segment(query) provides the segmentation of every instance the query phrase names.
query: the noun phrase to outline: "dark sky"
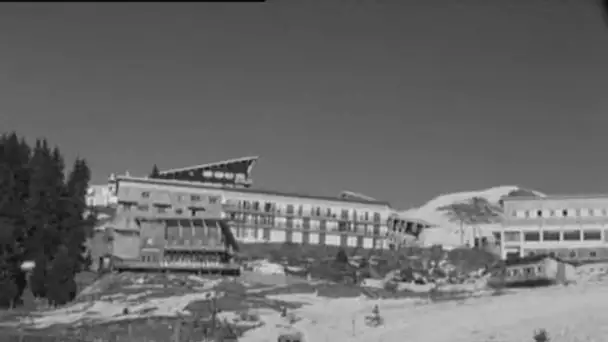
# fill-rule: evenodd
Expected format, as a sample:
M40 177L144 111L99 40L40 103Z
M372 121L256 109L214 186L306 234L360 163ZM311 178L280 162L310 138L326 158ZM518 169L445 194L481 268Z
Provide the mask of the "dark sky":
M608 192L608 31L593 0L377 0L283 0L264 4L164 3L0 4L0 129L20 132L29 137L45 136L63 149L71 161L77 154L89 159L96 183L103 183L110 172L148 173L155 162L163 169L250 155L262 156L253 173L258 187L327 195L348 189L391 201L397 208L420 204L441 193L503 185L520 185L551 193Z

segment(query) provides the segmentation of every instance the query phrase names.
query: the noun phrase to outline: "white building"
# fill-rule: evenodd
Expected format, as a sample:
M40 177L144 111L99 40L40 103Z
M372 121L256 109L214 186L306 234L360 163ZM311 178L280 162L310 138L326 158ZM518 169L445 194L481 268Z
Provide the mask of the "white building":
M504 198L504 216L501 237L501 257L546 254L567 260L586 261L603 260L608 259L608 195L580 195L576 196L518 197Z

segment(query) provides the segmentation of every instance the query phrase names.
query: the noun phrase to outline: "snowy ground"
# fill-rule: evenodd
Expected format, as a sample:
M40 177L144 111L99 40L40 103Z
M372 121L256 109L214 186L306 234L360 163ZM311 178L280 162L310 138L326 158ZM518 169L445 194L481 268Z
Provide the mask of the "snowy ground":
M256 328L246 332L240 341L251 342L275 341L280 333L299 331L305 336L305 341L400 342L404 340L434 342L478 342L499 341L510 342L531 341L533 332L542 328L547 330L552 342L608 341L608 326L602 323L608 319L608 281L588 275L578 285L518 290L502 296L491 296L487 291L473 298L432 303L426 298L392 299L370 299L365 297L331 298L314 293L294 293L313 284L274 274L246 273L237 281L222 279L210 279L193 276L181 277L123 275L101 281L87 289L75 303L59 309L38 312L18 321L0 323L4 327L17 326L42 329L54 326L72 326L82 324L118 322L142 318L187 316L194 312L204 310L211 295L226 303L220 316L237 325L246 325ZM365 317L371 314L374 305L378 305L385 321L383 326L376 328L367 327L364 323ZM291 325L280 317L278 308L292 302L289 312L298 321ZM257 318L248 322L242 319L244 312ZM584 272L593 273L599 268L595 265ZM120 281L120 286L106 284L111 281ZM327 284L318 284L320 290L324 285L327 293ZM329 288L329 292L342 290L338 288ZM128 314L124 314L124 308L128 308Z
M552 342L605 341L608 337L608 325L604 324L608 316L608 284L592 284L578 286L525 290L511 295L474 298L465 301L430 304L422 304L413 300L394 300L374 301L362 299L342 299L330 300L308 296L294 296L293 300L301 302L307 300L310 304L292 312L302 319L291 327L302 332L308 341L399 342L404 340L433 342L510 341L531 341L534 330L542 328L547 329ZM241 341L248 342L264 342L273 340L284 330L285 323L275 314L261 317L267 323L264 327L247 332ZM381 328L371 328L363 325L364 317L370 314L374 304L378 304L385 323Z

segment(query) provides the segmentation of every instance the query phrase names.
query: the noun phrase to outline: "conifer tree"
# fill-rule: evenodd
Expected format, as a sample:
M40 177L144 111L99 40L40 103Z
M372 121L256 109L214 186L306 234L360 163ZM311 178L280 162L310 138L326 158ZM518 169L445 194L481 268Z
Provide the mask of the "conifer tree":
M67 205L65 209L62 224L64 231L64 238L63 242L67 249L70 259L74 261L73 269L77 271L85 268L85 244L87 236L87 232L92 231L92 226L95 222L95 218L91 215L87 215L86 194L90 178L90 170L85 160L78 158L75 162L67 180L66 189Z
M157 178L161 175L160 174L159 170L156 164L154 164L152 171L149 176L149 178Z
M64 246L60 246L50 266L50 271L46 278L47 290L46 296L50 304L55 306L65 304L75 298L77 287L73 276L75 272L73 259L71 259L68 248Z

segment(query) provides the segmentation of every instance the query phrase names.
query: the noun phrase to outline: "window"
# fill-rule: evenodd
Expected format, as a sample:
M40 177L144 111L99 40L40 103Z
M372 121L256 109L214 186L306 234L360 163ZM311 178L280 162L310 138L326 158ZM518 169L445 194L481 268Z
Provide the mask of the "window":
M209 204L217 204L219 201L219 197L215 196L210 196L209 199ZM247 203L247 207L249 207L249 206L248 202L244 201L244 203Z
M326 215L327 217L331 217L332 216L332 212L331 208L327 208L326 211Z
M196 202L200 201L201 200L201 196L199 195L192 195L190 196L191 200L191 201Z
M589 257L594 258L598 257L597 256L597 252L595 251L590 251L589 253Z
M541 210L537 210L537 216L539 217L543 217L543 211Z
M567 217L568 215L568 211L567 209L563 209L562 211L562 215L563 217Z
M164 206L160 206L158 207L157 208L157 212L160 213L166 213L166 207Z
M589 209L588 208L588 212L589 216L595 216L595 214L596 210L593 208Z
M530 212L529 210L525 210L524 214L525 218L530 218Z
M294 214L294 206L290 204L288 205L287 205L286 209L286 213L289 214Z
M601 231L599 230L586 230L584 231L583 232L583 240L600 241L602 240Z
M379 222L381 221L381 217L380 213L374 212L373 217L373 221L375 222Z
M518 212L515 210L513 210L511 214L512 214L513 217L517 217L518 216Z
M581 231L577 230L572 230L574 231L566 231L563 233L563 237L564 241L579 241L581 238Z
M607 209L603 208L601 212L602 212L602 216L608 216L608 214Z
M573 251L570 251L569 256L571 258L576 258L577 254L575 250L571 250Z
M551 209L549 215L552 217L556 216L556 213L554 209Z
M364 216L364 220L367 221L369 221L369 212L365 212Z
M142 192L141 195L142 198L149 198L150 196L150 192Z
M269 213L270 212L272 211L272 203L270 202L265 202L264 207L264 211Z
M504 234L504 241L507 242L519 242L521 238L521 233L517 231L505 231Z
M137 208L137 210L146 212L149 211L149 206L147 205L138 205Z
M525 232L524 235L524 241L540 241L540 232Z
M299 216L303 216L303 206L301 205L298 206L297 215Z
M341 212L340 218L344 220L348 220L349 217L349 213L347 209L343 209Z
M543 231L543 241L559 241L560 239L560 232L558 231Z
M183 209L179 208L177 208L176 210L175 208L175 213L179 215L183 214Z
M319 207L317 207L316 206L315 211L316 216L321 216L321 208Z
M255 211L259 211L260 209L260 203L258 201L254 201L252 204L254 212Z
M578 218L578 216L581 216L581 209L577 209L575 210L575 214Z

